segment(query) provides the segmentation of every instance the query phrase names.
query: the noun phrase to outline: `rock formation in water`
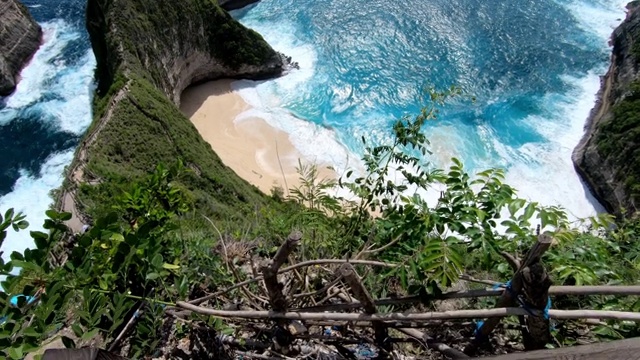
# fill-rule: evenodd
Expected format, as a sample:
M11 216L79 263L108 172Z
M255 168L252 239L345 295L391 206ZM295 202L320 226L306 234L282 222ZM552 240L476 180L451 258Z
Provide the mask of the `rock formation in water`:
M42 31L40 27L30 15L26 7L16 0L0 0L0 96L6 96L12 93L15 89L19 73L38 48L41 42Z
M628 5L628 13L626 19L614 32L611 39L613 47L610 67L603 79L596 106L592 110L586 125L586 133L574 151L573 160L576 168L596 196L610 212L619 215L623 212L636 213L640 206L640 9L635 2Z
M280 75L284 67L283 57L272 49L260 35L237 22L213 0L89 0L87 6L87 27L97 62L96 74L98 85L94 101L94 120L75 156L59 201L59 207L76 215L86 212L100 213L105 203L99 199L110 198L159 165L172 166L179 158L189 170L182 180L181 186L188 190L198 207L222 213L235 213L240 203L259 203L264 196L227 168L177 107L184 89L195 83L222 78L239 78L260 79Z

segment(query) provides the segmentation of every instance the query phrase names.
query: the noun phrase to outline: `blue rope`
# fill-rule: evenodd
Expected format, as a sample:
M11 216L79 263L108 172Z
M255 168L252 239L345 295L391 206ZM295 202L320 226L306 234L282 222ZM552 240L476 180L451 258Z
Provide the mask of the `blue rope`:
M552 304L551 299L552 298L548 297L548 301L546 306L543 311L543 315L544 319L549 319L549 309L550 311Z
M10 305L14 307L18 307L18 303L20 298L22 297L25 298L27 304L30 304L37 300L34 297L30 296L23 295L21 294L17 294L19 295L15 295L10 298Z
M481 330L482 327L484 323L483 321L477 321L476 324L476 328L474 331L474 335L477 340L481 340L482 339L486 337L482 335Z

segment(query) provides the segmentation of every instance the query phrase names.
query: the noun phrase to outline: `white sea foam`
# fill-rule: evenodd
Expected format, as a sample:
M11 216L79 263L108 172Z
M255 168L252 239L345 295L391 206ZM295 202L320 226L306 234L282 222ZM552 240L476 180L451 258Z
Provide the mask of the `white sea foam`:
M338 140L334 131L297 117L285 107L298 96L301 87L310 86L315 82L319 80L314 71L317 58L316 52L312 46L301 41L293 35L296 31L291 24L285 22L276 27L270 26L261 26L259 22L253 22L249 19L249 25L258 31L267 39L274 49L290 56L299 65L299 69L293 69L284 76L270 81L260 81L240 80L232 83L232 87L252 108L238 115L236 121L257 117L265 120L269 125L288 133L292 143L308 161L332 164L338 173L342 173L348 166L349 159L356 159Z
M583 30L595 34L601 39L606 42L609 38L612 32L625 16L624 11L626 4L630 1L624 0L593 0L589 1L581 0L574 0L569 2L564 1L560 3L568 8L580 25Z
M20 75L21 78L14 93L6 99L6 107L16 109L32 104L39 100L42 96L44 91L50 88L50 83L58 73L66 65L62 55L64 49L70 42L80 38L80 34L69 24L59 19L40 24L43 30L43 43L27 66L22 71ZM3 116L0 121L8 119Z
M539 132L546 140L540 143L530 143L518 148L513 148L501 143L491 127L476 124L473 128L478 134L482 144L472 144L464 129L449 125L440 125L430 128L428 135L434 155L430 160L440 167L449 167L451 157L474 160L469 162L473 171L493 167L503 167L507 169L506 182L518 189L521 197L528 198L545 205L561 205L568 210L571 218L590 216L604 210L583 185L571 162L571 152L582 136L584 123L594 102L599 86L599 75L604 74L606 63L594 70L582 78L565 77L561 79L574 89L566 94L547 94L542 101L547 111L544 115L530 116L523 120L525 124ZM233 86L252 107L249 111L240 115L237 120L255 116L262 118L272 125L289 133L293 144L308 158L334 162L337 168L344 168L344 156L350 153L339 144L338 138L353 146L353 141L347 141L362 135L384 143L389 134L381 134L379 127L369 127L359 119L354 134L346 134L342 129L328 130L297 118L286 109L292 99L302 93L313 93L314 85L328 80L319 78L314 69L317 59L316 49L291 35L298 33L292 24L261 23L259 17L249 14L242 22L257 30L278 50L292 57L301 64L301 69L276 80L264 82L236 82ZM569 9L582 28L598 42L595 46L605 46L612 31L624 17L624 0L575 0L560 2ZM349 98L351 91L347 88L334 89L333 112L343 111L342 99ZM437 199L439 188L424 194L429 203L434 203ZM353 163L359 157L349 154ZM400 175L395 173L390 176L400 179Z
M70 66L63 57L63 51L68 44L80 38L79 30L62 20L54 20L41 24L44 34L44 42L31 61L21 73L21 79L15 92L5 99L6 107L0 111L0 124L5 124L13 120L21 110L35 114L41 121L50 123L52 131L66 131L80 136L91 123L91 98L93 90L93 73L95 66L95 58L90 50L76 63ZM28 230L41 230L46 211L52 202L49 192L62 184L64 167L70 163L73 157L74 149L50 155L41 166L39 173L34 176L21 169L19 178L14 185L11 192L0 198L0 211L4 212L10 206L26 214L31 225ZM17 233L10 231L2 248L5 258L13 251L21 251L33 245L27 230Z
M549 116L530 116L524 120L537 130L548 141L543 145L527 144L517 150L517 154L504 154L511 164L507 173L506 181L518 189L521 196L534 200L546 205L561 205L568 211L570 218L579 218L593 215L604 210L586 187L575 170L571 158L572 152L584 133L584 124L594 104L595 96L600 86L600 76L607 70L603 63L601 68L594 69L582 78L565 76L561 79L574 89L566 94L547 94L543 100L544 107L549 109ZM606 45L612 31L624 17L624 2L614 1L601 1L595 4L582 1L575 1L567 5L586 31L593 33ZM497 149L501 148L501 144L495 144Z
M95 66L95 57L90 49L82 58L77 66L62 69L57 75L52 84L50 90L54 95L52 100L38 102L34 107L43 113L50 114L51 118L54 122L54 126L64 131L79 135L83 134L91 122L91 104L92 94L94 90L93 82L93 78Z
M29 235L29 231L35 231L42 230L42 225L46 217L44 213L49 207L52 202L49 192L62 184L64 167L70 163L73 157L74 149L70 150L50 156L42 166L39 174L35 177L28 174L24 171L20 171L21 175L14 186L12 192L0 198L0 209L3 214L9 208L13 207L16 212L22 212L27 215L27 219L30 224L28 230L17 233L10 229L2 248L3 256L6 260L13 251L22 251L33 246L33 242Z

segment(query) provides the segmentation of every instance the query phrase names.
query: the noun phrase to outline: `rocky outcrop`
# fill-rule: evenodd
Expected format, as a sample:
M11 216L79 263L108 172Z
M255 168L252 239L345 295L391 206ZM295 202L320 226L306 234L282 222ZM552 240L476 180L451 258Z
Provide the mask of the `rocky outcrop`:
M89 0L87 7L87 26L97 61L98 77L102 91L110 85L119 69L129 70L147 77L177 105L183 90L188 86L195 83L225 77L259 79L275 76L283 72L283 59L255 32L246 28L236 21L225 11L208 0L195 0L181 1L161 0L157 1L143 0L128 1L124 0Z
M586 132L573 153L573 161L576 168L594 194L609 212L619 215L625 212L629 214L637 212L640 206L640 51L640 8L630 3L625 21L614 31L611 40L613 46L610 67L607 73L602 79L597 103L591 112L585 127Z
M200 210L212 216L234 214L251 204L258 204L266 200L265 196L226 167L177 107L183 90L194 83L221 78L240 78L259 79L280 75L284 67L283 57L272 49L260 35L237 22L213 0L87 0L87 27L97 63L96 74L98 85L94 100L94 119L68 171L68 176L59 198L58 207L83 218L85 214L96 216L111 212L103 199L110 199L161 164L168 167L180 160L188 170L178 185L185 189Z
M248 5L258 2L260 0L218 0L219 5L223 8L228 11L242 8Z
M16 0L0 0L0 96L6 96L12 93L15 89L18 75L20 71L39 47L41 41L42 31L40 27L31 16L25 6L20 3Z

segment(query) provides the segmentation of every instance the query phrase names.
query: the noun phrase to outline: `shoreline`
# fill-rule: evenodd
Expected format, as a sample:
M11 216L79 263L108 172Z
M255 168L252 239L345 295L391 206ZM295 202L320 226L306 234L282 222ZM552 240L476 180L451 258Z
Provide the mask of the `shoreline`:
M289 138L289 134L268 124L264 119L253 117L236 121L237 116L251 108L240 95L232 90L231 83L236 80L225 79L208 82L187 88L182 94L180 110L191 121L205 141L209 144L225 165L232 169L237 175L254 185L269 196L274 187L282 187L286 196L290 188L300 185L299 175L296 170L299 160L303 164L316 164L318 169L318 179L337 179L337 173L328 167L332 164L317 163L314 159L305 158L295 147Z

